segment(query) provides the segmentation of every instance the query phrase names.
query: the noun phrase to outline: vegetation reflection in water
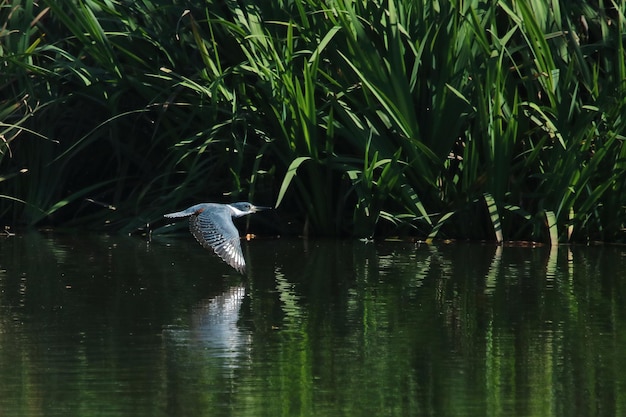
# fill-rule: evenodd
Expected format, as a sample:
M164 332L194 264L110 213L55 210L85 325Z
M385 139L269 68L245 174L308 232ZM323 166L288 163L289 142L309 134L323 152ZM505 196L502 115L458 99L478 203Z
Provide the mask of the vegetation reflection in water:
M626 352L624 290L624 249L617 247L500 247L479 244L419 245L403 242L365 243L354 241L254 241L244 245L251 275L245 280L187 239L146 242L130 238L29 235L0 239L0 415L22 416L121 415L148 416L356 416L360 415L469 416L612 416L625 414Z

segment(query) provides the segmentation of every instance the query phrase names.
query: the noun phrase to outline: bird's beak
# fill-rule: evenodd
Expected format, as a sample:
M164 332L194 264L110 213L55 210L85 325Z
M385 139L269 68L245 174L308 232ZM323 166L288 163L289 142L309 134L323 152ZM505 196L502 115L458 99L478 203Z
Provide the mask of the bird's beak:
M253 212L263 211L264 210L268 210L272 209L272 207L260 206L253 206L252 209Z

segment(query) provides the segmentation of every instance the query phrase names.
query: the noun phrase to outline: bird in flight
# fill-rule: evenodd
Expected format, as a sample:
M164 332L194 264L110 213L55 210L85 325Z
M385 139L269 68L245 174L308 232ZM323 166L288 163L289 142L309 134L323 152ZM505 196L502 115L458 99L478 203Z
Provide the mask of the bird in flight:
M182 211L165 214L165 218L180 218L189 217L189 228L191 233L203 247L210 248L224 261L240 273L245 274L246 266L241 247L239 233L232 219L271 208L267 207L256 206L248 202L239 202L230 204L208 203L203 203L192 206Z

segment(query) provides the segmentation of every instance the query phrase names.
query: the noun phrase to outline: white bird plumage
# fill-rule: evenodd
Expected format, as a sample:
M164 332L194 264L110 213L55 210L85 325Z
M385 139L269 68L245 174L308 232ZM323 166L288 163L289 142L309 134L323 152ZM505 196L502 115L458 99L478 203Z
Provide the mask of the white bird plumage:
M257 206L247 202L229 204L209 203L203 203L192 206L182 211L165 214L165 218L180 218L189 217L189 228L191 233L203 247L210 248L223 260L240 273L245 274L246 265L241 248L239 233L233 222L233 218L250 214L270 208Z

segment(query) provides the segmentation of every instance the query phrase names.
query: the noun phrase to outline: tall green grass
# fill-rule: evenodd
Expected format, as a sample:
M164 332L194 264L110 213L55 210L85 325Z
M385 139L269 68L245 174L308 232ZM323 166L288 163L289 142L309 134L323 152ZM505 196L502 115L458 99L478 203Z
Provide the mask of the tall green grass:
M533 239L547 241L622 240L625 220L624 123L626 65L624 51L624 2L586 3L523 1L458 1L444 2L316 0L262 3L247 1L209 2L189 9L175 1L38 3L18 0L2 3L2 32L0 126L11 126L0 162L3 188L0 210L7 224L88 226L133 232L158 219L162 212L199 200L253 199L267 204L274 201L281 213L280 232L369 237L409 232L423 238Z

